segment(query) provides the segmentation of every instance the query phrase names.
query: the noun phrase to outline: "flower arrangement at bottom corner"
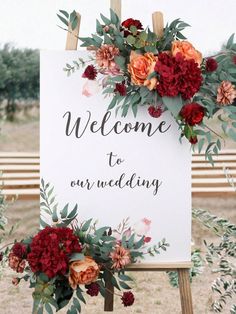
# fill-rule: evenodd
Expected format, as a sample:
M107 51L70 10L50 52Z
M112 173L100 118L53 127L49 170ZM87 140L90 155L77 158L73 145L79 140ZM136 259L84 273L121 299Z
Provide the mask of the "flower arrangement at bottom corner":
M34 288L33 297L33 313L52 313L68 306L67 314L81 313L81 303L87 303L84 294L94 297L100 294L104 297L112 291L107 291L106 284L107 277L111 282L112 286L119 291L113 293L120 296L121 302L126 307L134 304L135 298L127 282L134 280L125 273L127 266L144 258L146 254L154 255L166 250L169 245L164 238L157 245L149 246L151 238L146 235L150 229L151 221L144 218L132 227L129 224L129 219L125 219L119 224L118 228L113 230L108 226L97 228L91 219L79 224L77 216L77 205L70 213L67 204L61 211L57 210L57 205L54 204L55 198L51 196L50 186L42 181L41 195L42 199L41 206L41 225L42 229L34 236L15 243L11 248L8 258L10 268L18 273L18 277L13 278L12 284L17 285L23 280L30 282L30 288ZM51 223L44 222L51 221Z
M212 56L203 57L201 53L187 39L181 32L190 25L178 19L166 25L163 31L163 36L159 36L148 28L144 28L141 21L130 18L121 22L116 14L111 9L109 18L101 14L101 22L97 20L95 33L88 37L79 38L82 42L81 47L87 47L90 53L89 60L78 59L73 61L73 65L67 63L64 71L69 75L82 67L86 67L82 75L87 80L82 93L88 97L99 90L99 86L105 96L110 95L111 101L108 110L115 110L125 117L130 110L136 116L140 107L145 107L152 118L160 118L163 112L168 110L177 122L180 130L180 138L185 137L191 144L193 149L197 148L200 153L204 147L207 159L212 162L212 155L217 154L225 143L224 136L229 137L236 142L236 45L233 34L219 53ZM72 28L77 26L77 18L74 10L71 14L61 9L58 18L66 25L72 23ZM218 123L215 131L210 124L214 117ZM218 126L222 128L223 136L218 130Z

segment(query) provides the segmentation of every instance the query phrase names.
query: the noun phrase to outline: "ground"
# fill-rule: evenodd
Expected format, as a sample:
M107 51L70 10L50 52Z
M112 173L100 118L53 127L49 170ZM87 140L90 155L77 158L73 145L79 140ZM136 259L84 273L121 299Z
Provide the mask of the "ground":
M171 288L166 273L148 273L132 273L131 276L135 277L134 291L136 298L135 305L129 308L124 308L120 303L119 296L115 300L115 314L135 313L156 314L181 314L178 288ZM9 123L5 124L0 139L0 147L1 151L39 151L38 122L36 119L30 121L11 124ZM1 297L0 308L0 314L30 314L32 305L31 292L26 283L16 287L11 284L11 280L14 275L9 269L5 271L4 276L0 281L0 293ZM7 213L10 224L19 222L19 226L14 236L15 238L20 239L38 229L39 205L37 201L16 201L15 204L9 206ZM194 309L194 314L211 314L210 305L212 301L211 287L211 283L215 278L215 276L208 267L205 267L202 274L195 279L192 284L192 290ZM236 224L236 198L193 198L193 207L204 208L215 214L229 219ZM216 236L211 233L196 222L193 222L193 239L195 246L204 251L203 238L208 242L217 241ZM95 298L87 297L88 305L82 309L82 313L87 314L95 313L100 314L104 313L103 310L102 297ZM222 313L229 313L229 305Z

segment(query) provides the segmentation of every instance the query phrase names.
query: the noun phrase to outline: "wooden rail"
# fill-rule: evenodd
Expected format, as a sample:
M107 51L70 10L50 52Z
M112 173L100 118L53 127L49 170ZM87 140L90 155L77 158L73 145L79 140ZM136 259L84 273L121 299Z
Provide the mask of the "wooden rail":
M192 158L192 195L197 197L220 196L236 196L236 150L227 150L214 158L215 161L214 168L210 163L206 162L204 155L194 154ZM5 195L10 197L15 196L22 199L39 199L40 171L40 162L39 153L5 153L0 153L0 172L2 172L2 176L0 178L0 184Z

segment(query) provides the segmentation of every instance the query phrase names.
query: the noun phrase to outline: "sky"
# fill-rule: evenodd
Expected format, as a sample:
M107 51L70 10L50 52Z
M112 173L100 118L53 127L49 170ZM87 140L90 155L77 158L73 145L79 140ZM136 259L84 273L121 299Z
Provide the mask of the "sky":
M0 45L9 42L13 43L18 47L28 47L53 50L63 50L65 46L66 36L66 32L56 26L60 23L56 15L60 8L69 11L76 10L82 14L81 28L80 35L87 36L95 31L95 21L101 12L107 16L109 12L110 0L0 0ZM141 20L144 25L152 26L151 16L154 11L162 11L164 15L165 23L180 17L183 20L193 26L184 32L194 46L207 55L218 51L222 45L236 29L235 15L236 9L236 0L174 0L123 0L122 5L122 20L131 17Z

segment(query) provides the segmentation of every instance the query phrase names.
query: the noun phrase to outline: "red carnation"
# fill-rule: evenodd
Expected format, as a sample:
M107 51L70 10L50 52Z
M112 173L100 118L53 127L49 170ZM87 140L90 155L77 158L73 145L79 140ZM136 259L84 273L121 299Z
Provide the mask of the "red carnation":
M85 70L82 76L84 78L86 78L90 80L95 80L97 76L97 72L98 73L96 69L93 65L88 65Z
M159 83L157 86L157 90L161 97L165 96L174 97L180 94L185 99L190 99L195 93L199 91L202 82L202 78L201 71L197 63L193 59L187 60L183 57L181 53L177 53L175 57L172 56L166 53L160 53L158 56L158 60L155 66L155 70L159 75Z
M21 243L18 243L18 242L14 244L11 250L14 255L15 256L21 259L23 259L27 256L26 255L27 250L25 245Z
M233 58L233 62L236 66L236 55L234 55Z
M131 26L135 26L138 30L143 30L143 26L141 22L138 20L132 19L134 18L130 18L128 19L124 21L123 21L121 25L125 28L129 30L130 30Z
M206 61L206 71L209 72L213 72L218 68L218 64L216 60L212 58L208 58Z
M133 294L130 290L129 292L124 292L122 297L121 298L122 302L125 307L133 305L135 299Z
M192 136L189 138L189 142L193 145L195 145L198 141L198 140L197 136Z
M118 92L121 96L125 96L127 93L127 89L124 83L116 83L116 88L115 86L114 92Z
M124 36L126 37L131 34L130 30L131 26L135 26L137 29L138 30L143 30L143 26L141 22L139 20L135 20L135 19L130 18L126 20L121 24L124 29L125 29L124 32Z
M183 119L189 126L193 126L201 123L204 117L205 112L204 107L197 103L188 103L183 106L180 112L180 115Z
M98 283L94 282L94 283L89 284L91 285L86 286L87 290L87 292L86 290L87 294L93 297L93 296L97 296L98 295L100 291L100 287Z
M156 107L154 106L150 106L148 109L148 111L150 115L151 116L155 118L158 118L162 115L163 111L161 107L161 106Z
M57 275L65 275L68 270L69 262L69 256L73 253L77 253L81 252L82 248L81 244L79 243L79 239L75 236L70 228L61 228L47 227L41 231L34 237L30 246L30 252L27 256L27 260L33 272L42 272L46 274L49 278L53 278Z

